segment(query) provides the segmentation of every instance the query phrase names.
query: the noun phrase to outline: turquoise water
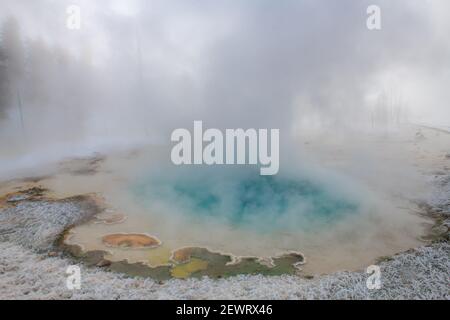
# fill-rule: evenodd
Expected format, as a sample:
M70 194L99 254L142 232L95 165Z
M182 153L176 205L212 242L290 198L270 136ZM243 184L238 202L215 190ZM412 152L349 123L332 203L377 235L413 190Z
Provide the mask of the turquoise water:
M150 206L155 204L166 207L169 212L177 212L195 221L203 219L226 223L236 227L257 229L261 231L280 230L290 231L295 230L311 231L335 223L345 216L356 213L358 209L358 203L354 200L335 192L328 186L322 185L309 179L290 176L280 174L275 176L260 176L256 170L245 169L233 170L211 170L207 168L200 168L190 167L186 169L181 169L170 175L158 174L153 174L143 178L133 186L132 190L138 201Z

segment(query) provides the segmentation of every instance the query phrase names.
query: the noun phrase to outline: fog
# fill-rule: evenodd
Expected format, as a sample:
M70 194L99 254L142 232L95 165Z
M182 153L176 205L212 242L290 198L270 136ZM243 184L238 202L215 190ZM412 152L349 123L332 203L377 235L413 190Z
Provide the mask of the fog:
M17 164L19 153L25 162L74 153L135 145L139 143L170 143L170 133L177 127L191 128L194 120L201 120L210 128L280 128L281 144L311 129L327 134L383 129L394 123L448 123L450 116L448 85L450 81L450 3L445 0L358 1L354 0L286 1L215 1L173 0L169 1L71 0L0 0L1 41L0 46L0 136L1 158ZM366 8L373 3L381 7L381 30L368 30ZM66 26L68 5L78 5L81 10L81 28L73 31Z

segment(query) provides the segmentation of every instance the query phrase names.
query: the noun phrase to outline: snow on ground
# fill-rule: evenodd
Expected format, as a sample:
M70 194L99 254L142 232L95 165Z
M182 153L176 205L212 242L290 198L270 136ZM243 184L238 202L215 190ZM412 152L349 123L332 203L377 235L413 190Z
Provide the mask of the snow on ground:
M88 198L82 197L76 197L74 198L56 202L52 201L21 201L14 206L3 209L0 208L0 241L8 241L23 245L24 247L31 248L38 250L49 250L59 235L68 227L87 219L96 213L95 207Z
M0 207L0 299L450 299L449 273L450 269L450 244L446 242L436 243L399 254L379 264L381 271L382 288L378 290L367 290L366 283L369 276L364 270L357 272L342 272L306 279L296 276L287 276L267 277L259 275L248 275L216 280L208 279L171 280L162 283L151 279L133 278L121 274L108 272L100 268L91 268L81 265L81 290L69 291L66 286L66 270L69 265L78 264L76 260L63 255L54 256L52 245L61 232L71 225L81 222L95 213L95 207L86 198L75 197L61 201L39 200L39 202L22 199L14 206ZM448 227L450 207L450 174L447 173L432 176L431 186L433 190L429 202L435 212L439 212L444 224Z
M217 280L207 279L172 280L162 283L149 279L128 277L117 273L108 272L98 268L90 268L80 265L82 271L81 290L69 291L66 286L66 268L78 262L68 257L62 256L52 257L42 251L49 251L52 243L64 228L87 216L79 214L80 210L86 213L86 207L80 207L79 202L74 201L57 202L43 201L38 205L26 200L13 207L0 209L0 299L7 299L450 299L449 273L450 267L450 245L446 243L438 243L413 250L394 256L392 260L380 263L382 288L378 290L367 290L366 282L369 275L364 272L343 272L317 277L310 280L295 276L266 277L259 275L249 275ZM439 194L435 203L447 206L448 194ZM450 178L439 184L439 190L449 190Z
M367 274L363 272L343 272L308 280L293 276L266 277L258 275L254 276L240 276L227 279L212 280L208 279L171 280L161 284L149 279L133 278L92 268L82 268L81 290L69 291L66 286L66 269L72 262L68 259L57 257L45 257L30 250L9 242L2 242L0 246L0 298L5 299L450 299L448 271L450 267L450 246L444 243L422 248L398 255L391 261L381 263L382 286L381 290L368 290L366 286Z

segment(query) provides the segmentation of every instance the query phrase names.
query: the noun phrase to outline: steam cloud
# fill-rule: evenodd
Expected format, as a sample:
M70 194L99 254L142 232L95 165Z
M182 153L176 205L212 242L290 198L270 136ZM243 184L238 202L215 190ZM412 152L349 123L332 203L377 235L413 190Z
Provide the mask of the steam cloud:
M388 121L385 114L379 112L380 105L396 109L395 121L438 121L449 117L450 44L447 40L450 27L450 4L445 0L357 1L353 0L285 1L281 3L270 1L172 1L2 0L0 18L2 24L0 60L9 62L0 68L1 99L0 142L3 150L13 147L22 150L43 149L42 141L51 146L46 151L71 152L79 147L126 144L139 141L168 143L171 131L175 128L191 126L193 120L203 120L208 127L223 128L280 128L286 137L310 127L325 130L361 130L378 120ZM380 5L382 15L382 30L371 31L366 28L366 8L372 4ZM82 24L80 31L66 29L66 8L73 4L81 6Z

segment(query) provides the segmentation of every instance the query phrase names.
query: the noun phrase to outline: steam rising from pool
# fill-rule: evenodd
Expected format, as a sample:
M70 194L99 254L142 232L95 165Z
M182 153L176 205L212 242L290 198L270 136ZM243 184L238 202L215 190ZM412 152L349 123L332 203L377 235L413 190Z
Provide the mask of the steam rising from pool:
M142 179L134 186L132 191L139 201L149 206L160 206L169 214L173 213L173 219L178 214L195 222L204 219L220 223L225 223L236 228L248 228L262 232L275 231L300 231L307 232L333 225L342 218L356 214L360 206L359 200L347 194L341 194L338 190L338 186L333 187L311 178L295 175L281 174L274 176L260 176L256 170L243 168L222 169L199 167L197 168L180 168L170 173L164 173L152 174Z
M185 248L200 248L216 254L237 258L252 257L265 260L289 252L300 252L308 261L302 268L308 272L325 273L362 267L371 263L377 257L396 253L421 243L418 237L424 229L422 218L408 212L409 201L407 196L416 190L407 188L406 179L392 179L392 173L386 174L378 170L361 170L342 152L337 160L334 152L323 159L324 166L309 162L308 154L301 158L294 152L281 158L280 171L276 176L261 176L257 166L176 166L167 161L171 148L160 147L147 150L130 157L117 156L111 159L95 177L88 176L80 182L84 187L94 181L100 181L93 190L102 190L111 212L126 217L119 223L90 223L74 228L70 243L80 245L87 251L104 250L110 252L113 261L145 262L154 267L167 265L175 251ZM162 245L149 249L112 248L99 241L103 236L118 234L147 235L159 240ZM411 182L415 181L410 174L406 175ZM392 190L400 192L398 197Z

